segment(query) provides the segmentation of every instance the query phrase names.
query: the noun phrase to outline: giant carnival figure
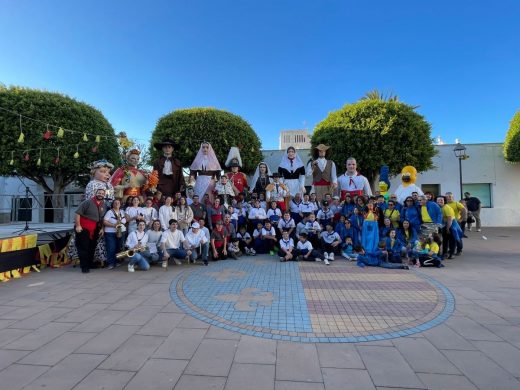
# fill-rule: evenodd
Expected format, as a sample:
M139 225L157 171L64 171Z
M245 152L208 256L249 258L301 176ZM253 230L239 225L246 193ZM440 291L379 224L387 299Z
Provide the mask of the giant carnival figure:
M157 190L161 192L164 196L174 196L176 192L181 192L185 184L183 175L182 166L180 160L174 157L173 152L179 148L179 144L170 139L165 139L161 142L154 143L154 147L163 153L153 163L153 170L157 173L158 179Z
M257 194L259 197L262 193L265 197L266 189L267 185L272 182L272 173L267 163L262 161L258 164L252 179L251 184L251 192Z
M149 177L152 178L146 171L138 168L140 157L140 150L133 148L126 153L126 164L116 169L111 179L111 182L115 189L115 197L122 199L122 204L125 204L128 197L137 197L140 199L140 203L144 203L144 199L146 194L146 190L150 187L149 181Z
M90 169L91 179L87 185L85 191L85 199L90 199L96 195L96 191L101 188L105 190L105 204L109 207L114 199L114 188L110 181L111 176L110 172L115 166L106 160L104 159L93 162L89 167Z
M104 190L104 207L109 208L115 198L114 189L110 181L111 176L110 172L114 167L114 165L104 159L93 162L90 166L91 179L87 185L85 191L85 202L96 198L98 189ZM96 239L95 249L93 259L89 259L88 264L92 261L99 262L102 264L107 260L105 241L102 237L92 237L92 239ZM69 240L67 255L73 261L79 260L79 256L76 243L76 235L77 233L76 228L74 233ZM82 271L86 273L89 266L85 265L84 261L82 265Z
M214 151L210 143L204 140L201 145L199 150L190 168L190 182L195 181L194 191L199 197L199 199L204 199L204 195L207 193L212 203L213 201L213 193L215 186L215 182L220 178L221 172L221 167Z
M316 148L315 146L314 160L308 163L307 170L307 175L312 177L313 190L310 191L315 193L318 202L322 202L326 194L333 194L338 185L335 163L331 160L326 158L326 154L330 147L320 143Z
M415 167L411 166L405 166L401 172L401 179L402 183L395 192L395 194L399 203L404 204L405 200L408 196L412 196L413 192L417 192L419 196L424 195L423 191L415 184L416 180L417 171Z
M247 177L243 172L240 172L240 168L242 168L242 161L238 147L231 147L227 157L225 165L232 171L225 174L231 183L238 190L237 198L242 199L246 196L246 192L249 188L248 184Z
M304 194L306 193L305 184L305 168L301 159L293 146L289 146L285 152L278 168L278 172L284 180L283 181L288 188L291 197L295 197L296 193Z
M389 197L389 189L391 185L389 178L389 168L387 165L383 165L380 170L380 180L378 184L379 186L379 190L380 194L384 197L385 201L388 201Z
M338 178L338 184L341 196L341 200L344 200L346 195L349 194L353 200L355 196L364 195L368 196L372 196L371 188L367 178L357 172L357 163L355 158L349 157L346 162L346 172Z

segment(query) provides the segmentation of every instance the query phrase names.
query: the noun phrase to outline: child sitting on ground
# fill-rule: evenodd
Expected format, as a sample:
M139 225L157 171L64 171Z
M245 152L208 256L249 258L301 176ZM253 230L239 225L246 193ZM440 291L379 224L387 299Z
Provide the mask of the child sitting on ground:
M322 261L321 255L318 251L314 249L311 243L308 239L307 233L302 232L299 238L295 255L298 256L298 260L313 261L313 260L317 262Z
M243 226L240 226L239 231L236 235L236 239L238 240L239 244L239 249L244 253L247 255L256 255L256 253L252 245L253 240L250 234L248 233L245 225L241 225Z
M280 251L279 249L278 254L281 262L283 262L291 260L295 260L295 257L293 253L294 249L294 242L292 238L290 238L288 230L283 230L282 234L282 238L279 243L280 247Z
M354 251L354 247L351 236L346 236L345 241L342 246L342 256L348 261L353 261L357 259L358 255L359 254Z
M239 247L240 241L238 238L234 238L229 242L227 250L229 256L234 259L237 260L242 254Z

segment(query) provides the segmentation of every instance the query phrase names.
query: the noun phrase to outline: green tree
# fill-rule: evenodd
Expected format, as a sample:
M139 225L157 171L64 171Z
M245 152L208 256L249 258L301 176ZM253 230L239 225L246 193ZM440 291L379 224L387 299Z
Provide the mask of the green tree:
M120 163L121 159L114 130L100 111L88 105L61 94L25 88L0 86L0 127L2 135L0 142L0 154L4 157L0 163L0 175L17 174L32 180L42 186L45 192L53 194L53 206L57 208L63 207L63 194L66 186L73 182L84 184L90 180L88 165L93 161L104 158L116 164ZM60 221L61 214L55 212L55 221ZM59 127L63 128L63 137L58 137ZM20 142L20 133L23 133L23 142ZM20 118L17 113L29 118L22 117L20 126ZM99 134L99 143L95 138Z
M247 173L254 171L258 162L262 160L261 143L257 135L250 125L239 116L225 111L212 108L188 108L174 111L160 118L152 135L152 143L150 147L150 155L152 160L159 156L159 151L155 150L153 144L167 138L172 139L180 144L180 149L174 152L175 156L181 160L181 164L185 167L189 167L194 159L200 147L202 141L210 142L223 169L230 147L235 146L239 147L243 165L242 170Z
M513 117L510 123L510 126L505 139L503 150L506 161L513 162L520 162L520 109Z
M412 165L420 172L433 167L432 158L436 153L431 138L431 126L421 115L414 111L414 107L392 99L388 100L371 98L366 98L352 104L347 104L339 110L331 113L316 126L311 141L313 147L321 143L331 145L331 158L337 163L339 172L344 171L346 159L351 156L356 158L359 169L374 186L379 176L380 167L385 164L389 166L391 176L398 174L405 165Z

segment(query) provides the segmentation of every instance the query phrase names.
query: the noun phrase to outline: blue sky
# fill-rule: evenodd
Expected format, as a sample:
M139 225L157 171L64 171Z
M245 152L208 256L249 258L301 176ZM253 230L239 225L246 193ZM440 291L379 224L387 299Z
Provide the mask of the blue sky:
M177 108L208 106L228 110L245 118L261 137L264 148L277 148L280 129L314 128L327 114L375 89L396 94L404 102L420 106L418 110L433 126L432 136L440 135L448 144L459 138L463 143L502 142L513 114L520 108L520 44L520 1L371 1L216 1L102 1L0 0L0 82L61 92L90 104L101 110L117 131L126 130L130 137L148 141L158 118Z

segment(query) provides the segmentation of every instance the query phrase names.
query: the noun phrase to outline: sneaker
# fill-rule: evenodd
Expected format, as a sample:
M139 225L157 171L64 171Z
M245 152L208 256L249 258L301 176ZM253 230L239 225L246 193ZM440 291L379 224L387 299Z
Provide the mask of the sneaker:
M326 265L330 265L330 264L327 258L326 259L325 257L324 262Z
M270 251L269 254L270 256L274 256L275 252L274 254L274 251Z
M204 266L208 266L208 261L206 258L203 262Z
M174 263L177 265L182 265L181 261L180 261L177 259L173 259Z
M251 248L250 250L250 254L253 256L256 256L256 252L255 249Z
M405 265L403 267L404 270L409 270L409 266Z
M251 253L250 249L246 247L245 246L245 251L246 255L250 255Z
M330 261L334 261L334 253L330 253L329 255L329 259Z
M285 257L280 257L279 260L280 258L280 262L285 262L286 261Z
M472 230L472 228L470 227L466 229L471 232Z
M109 270L111 270L115 268L114 265L110 265L106 268Z
M134 265L130 264L128 264L128 272L135 272Z
M168 264L168 262L166 261L162 261L162 268L167 268Z
M317 257L315 259L316 262L320 262L323 260L321 258Z
M478 229L475 231L480 232L481 232L481 229Z

